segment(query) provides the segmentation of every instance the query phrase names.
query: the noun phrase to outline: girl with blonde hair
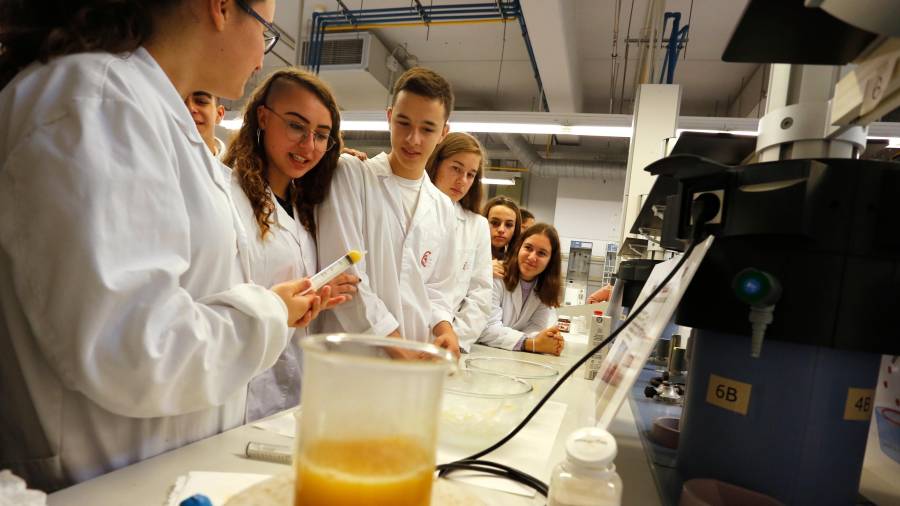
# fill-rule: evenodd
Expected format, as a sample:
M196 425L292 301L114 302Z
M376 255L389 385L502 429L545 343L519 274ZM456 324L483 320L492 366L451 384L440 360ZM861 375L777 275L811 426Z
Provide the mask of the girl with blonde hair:
M433 152L426 166L426 171L436 187L449 197L454 204L457 218L455 237L456 252L453 258L457 264L454 287L448 297L453 313L452 325L459 338L460 349L468 352L485 327L491 306L491 244L487 220L480 214L485 153L483 148L476 138L466 133L449 133Z

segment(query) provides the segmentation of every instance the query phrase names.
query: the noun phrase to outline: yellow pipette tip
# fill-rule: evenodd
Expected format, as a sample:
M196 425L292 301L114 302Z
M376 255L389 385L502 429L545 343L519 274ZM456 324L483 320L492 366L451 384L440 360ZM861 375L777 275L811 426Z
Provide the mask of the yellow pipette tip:
M363 253L357 250L350 250L347 255L353 264L357 263L362 259Z

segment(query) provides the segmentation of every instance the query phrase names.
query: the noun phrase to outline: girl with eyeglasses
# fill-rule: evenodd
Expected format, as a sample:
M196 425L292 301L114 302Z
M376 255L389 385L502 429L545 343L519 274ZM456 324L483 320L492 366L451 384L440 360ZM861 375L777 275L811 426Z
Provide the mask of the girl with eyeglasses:
M293 326L305 326L319 310L319 294L298 295L310 286L308 280L290 281L267 288L250 283L247 242L233 209L227 177L204 143L183 101L194 89L232 100L241 96L250 74L261 67L264 52L277 40L271 29L275 0L46 0L7 0L0 7L0 243L0 392L4 405L0 412L0 465L25 478L32 487L52 491L235 427L244 421L246 390L251 378L272 365L289 343Z
M232 168L232 192L239 215L247 231L250 244L250 274L254 282L266 286L315 274L317 268L315 207L326 197L340 153L340 116L338 106L329 88L315 75L292 67L273 72L254 90L245 107L242 127L230 144L223 163ZM301 357L299 339L307 335L307 328L298 328L291 342L272 367L252 380L248 389L247 422L296 406L300 402ZM358 278L344 273L332 283L330 301L322 292L324 310L352 298Z

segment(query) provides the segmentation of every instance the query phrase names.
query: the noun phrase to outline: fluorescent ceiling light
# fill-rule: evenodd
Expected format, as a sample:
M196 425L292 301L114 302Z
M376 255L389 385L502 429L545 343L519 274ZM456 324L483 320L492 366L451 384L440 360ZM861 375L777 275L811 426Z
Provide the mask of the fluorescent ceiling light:
M566 135L631 138L632 127L612 126L574 125L523 123L459 122L450 121L450 132L535 134L546 135ZM343 120L341 124L341 131L389 131L389 126L386 120L375 121L367 120ZM222 121L219 125L228 130L236 130L240 128L242 123L241 117Z
M460 122L450 121L450 131L457 131L475 133L508 133L554 135L567 135L613 137L622 137L627 138L631 137L632 127L615 126L567 125L548 123L501 123L479 122Z
M737 130L723 130L701 129L692 129L676 129L676 137L680 137L683 132L691 132L706 133L717 134L722 133L741 136L747 136L756 137L759 133L755 131Z
M900 148L900 137L887 137L875 136L871 136L867 139L874 140L884 140L888 142L886 147L891 148Z
M509 186L515 185L514 179L508 178L482 178L481 180L482 184L488 185Z
M379 121L343 120L341 120L341 131L389 131L389 126L386 120Z
M506 133L552 135L569 135L630 138L632 131L631 127L576 125L571 126L556 124L517 123L469 122L463 122L449 121L449 129L452 132L485 133ZM389 131L388 121L357 121L349 120L341 122L341 130L346 131Z
M495 111L455 111L449 125L451 131L462 131L474 133L506 133L532 135L570 135L577 136L631 138L632 132L632 115L589 114L581 113L542 113ZM685 117L679 117L676 136L680 136L682 132L725 133L741 136L757 136L758 119L754 118ZM342 111L342 131L389 131L384 110L365 111ZM888 147L900 149L900 137L895 123L874 123L869 126L870 139L888 140ZM239 116L223 120L219 126L229 130L238 130L241 126L243 119Z

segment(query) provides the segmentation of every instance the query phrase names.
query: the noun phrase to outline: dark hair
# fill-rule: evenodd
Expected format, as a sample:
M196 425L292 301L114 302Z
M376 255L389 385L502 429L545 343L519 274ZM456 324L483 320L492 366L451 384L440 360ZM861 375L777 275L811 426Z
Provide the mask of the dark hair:
M559 307L561 292L561 263L560 240L556 229L551 225L544 223L537 223L526 230L517 241L514 250L514 254L510 255L505 264L504 284L507 290L511 291L516 288L520 280L520 275L518 263L518 253L526 239L534 235L541 234L549 239L551 246L551 254L546 268L538 275L534 289L542 303L550 307Z
M192 96L200 95L209 97L210 101L216 108L220 105L219 102L219 98L215 95L203 90L198 90L190 93L191 97Z
M473 183L469 190L459 201L460 205L465 209L476 214L480 213L483 189L481 182L483 176L485 161L485 151L479 141L471 135L463 132L455 132L447 135L443 141L433 151L426 165L426 170L432 182L435 182L439 165L445 160L458 153L473 153L480 157L479 165Z
M429 69L422 67L413 67L402 74L395 83L392 91L393 95L391 105L395 104L399 91L406 91L424 97L440 101L445 108L445 121L449 118L454 106L454 95L450 83L441 75Z
M164 11L184 0L47 0L39 2L32 0L3 0L0 6L0 88L4 87L20 71L33 62L46 63L54 57L77 53L100 51L111 53L128 53L140 47L153 33L153 18L149 11Z
M514 211L516 218L513 234L509 242L502 252L495 252L492 246L492 256L494 259L507 261L513 255L514 247L521 233L521 224L522 220L520 211L518 205L512 200L505 196L496 196L488 201L485 205L482 212L483 216L489 221L489 213L491 209L497 205L507 207Z
M260 237L264 239L270 228L270 217L276 209L268 194L268 185L264 178L266 166L266 154L262 142L257 142L259 127L257 110L265 105L273 87L288 85L299 86L311 92L323 103L330 113L332 124L329 134L336 143L309 172L304 175L299 184L292 184L289 188L289 199L296 204L299 212L298 219L315 238L316 230L314 212L315 206L325 200L330 187L341 149L340 115L336 100L327 85L314 74L292 67L287 67L271 73L252 93L245 106L242 127L229 144L223 163L237 172L241 186L251 203L260 231Z
M520 208L520 211L522 218L523 221L530 219L534 220L535 218L534 214L525 208Z

